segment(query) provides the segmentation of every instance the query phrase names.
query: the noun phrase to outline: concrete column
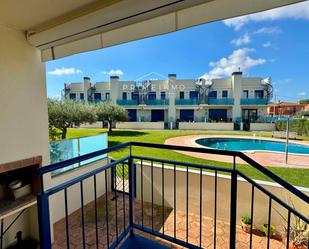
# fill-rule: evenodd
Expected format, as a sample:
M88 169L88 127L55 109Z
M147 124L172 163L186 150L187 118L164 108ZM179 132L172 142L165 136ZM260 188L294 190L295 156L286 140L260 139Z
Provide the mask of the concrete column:
M84 92L84 100L87 104L88 100L88 91L91 85L90 78L91 77L86 77L82 78L84 79L84 90L83 88Z
M232 86L233 92L234 104L232 108L232 117L233 121L236 121L236 119L241 117L241 109L240 100L242 96L242 72L235 72L233 73L232 74Z
M176 109L175 105L176 91L176 74L169 74L168 77L168 92L167 96L169 99L168 117L168 122L176 122Z
M110 95L111 101L114 105L115 104L117 103L119 87L118 88L119 82L119 76L111 76L110 79L110 85L111 93Z

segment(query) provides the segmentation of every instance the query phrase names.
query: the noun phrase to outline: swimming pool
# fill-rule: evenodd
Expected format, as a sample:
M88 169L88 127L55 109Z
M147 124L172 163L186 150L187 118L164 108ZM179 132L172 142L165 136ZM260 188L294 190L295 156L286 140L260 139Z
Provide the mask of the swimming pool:
M200 145L215 149L229 150L236 151L268 151L281 152L285 152L285 142L276 141L270 140L257 139L237 138L217 138L213 137L211 138L205 138L197 139L195 142ZM289 152L299 154L309 154L309 145L298 144L294 143L289 143Z

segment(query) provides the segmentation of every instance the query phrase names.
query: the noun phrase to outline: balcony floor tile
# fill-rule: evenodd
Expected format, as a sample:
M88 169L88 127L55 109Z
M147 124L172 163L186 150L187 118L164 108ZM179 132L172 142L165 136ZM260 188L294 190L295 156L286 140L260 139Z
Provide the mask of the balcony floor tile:
M176 215L176 235L177 239L186 240L186 216L184 212L177 211L176 214L172 208L164 208L164 221L162 222L163 210L162 206L154 205L154 222L153 224L154 230L163 232L163 222L164 222L164 234L174 237L174 215ZM94 210L94 201L84 206L85 234L85 240L86 248L96 248L96 230ZM82 237L81 208L70 215L68 219L69 223L70 248L83 248ZM107 238L105 216L106 204L104 195L97 199L98 207L98 223L99 249L107 248ZM202 248L214 248L214 220L203 215L202 220ZM198 214L189 213L188 218L188 242L200 246L200 218ZM108 225L109 231L109 239L110 243L116 240L116 218L115 197L114 193L108 193L108 213L109 221ZM117 209L118 217L117 221L118 235L124 230L123 203L125 206L125 223L127 227L129 221L128 214L129 201L126 195L124 204L123 201L123 194L117 194ZM65 226L65 218L54 224L54 238L53 249L67 248ZM217 220L217 235L216 242L217 248L229 248L229 224L223 221ZM250 236L242 231L240 226L236 227L236 248L244 249L249 247L249 242ZM161 248L184 248L156 237L136 230L136 234L139 234L146 238L153 240L165 246ZM145 227L152 228L152 221L151 217L152 211L152 207L150 203L144 202L144 221L143 223ZM134 201L135 223L142 225L142 206L140 201ZM253 235L253 248L259 249L263 248L267 248L267 238ZM270 242L270 248L285 248L284 243L271 239Z

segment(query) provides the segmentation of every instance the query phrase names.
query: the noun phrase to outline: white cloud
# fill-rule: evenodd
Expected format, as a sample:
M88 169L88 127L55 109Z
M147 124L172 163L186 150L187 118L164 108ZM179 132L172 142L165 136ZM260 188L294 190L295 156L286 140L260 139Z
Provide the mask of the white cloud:
M227 26L232 27L236 30L238 30L242 27L249 22L253 21L255 22L262 21L275 20L287 18L298 19L305 19L309 20L309 0L298 4L294 4L283 7L270 10L253 14L238 17L230 19L223 21Z
M279 27L275 26L273 27L263 27L253 32L253 34L273 34L280 33L281 31L281 29Z
M232 74L234 72L239 70L239 67L243 72L247 73L253 67L266 63L266 59L260 58L255 59L249 56L249 53L255 51L254 49L246 48L242 48L240 49L234 50L228 57L224 57L219 60L215 62L211 62L210 61L209 66L214 68L200 77L206 79L206 80L228 76Z
M301 92L297 94L300 96L306 96L306 92Z
M120 69L116 69L116 70L113 69L108 72L106 71L103 71L100 73L107 74L110 76L120 76L124 74L125 73L121 70Z
M272 43L268 41L269 42L264 43L263 46L264 47L266 48L271 47Z
M49 73L47 74L55 75L59 76L64 75L79 74L83 72L82 71L78 69L72 68L67 68L61 67L63 68L56 68L55 70L47 72Z
M248 34L244 34L244 35L236 39L234 39L230 42L236 46L239 46L250 43L251 41L250 36Z

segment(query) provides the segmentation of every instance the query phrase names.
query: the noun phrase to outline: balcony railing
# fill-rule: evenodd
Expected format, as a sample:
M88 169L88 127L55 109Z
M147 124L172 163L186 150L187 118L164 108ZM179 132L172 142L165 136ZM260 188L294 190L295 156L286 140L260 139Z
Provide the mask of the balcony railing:
M176 99L175 102L176 105L198 105L198 99L194 98L190 99Z
M240 100L240 104L243 105L267 105L268 101L267 99L263 98L243 98Z
M286 230L281 248L288 248L293 231L292 227L295 217L308 225L309 219L301 213L292 205L288 204L256 181L247 176L235 162L240 159L246 162L249 167L282 186L282 191L286 191L286 196L293 195L302 202L309 204L309 197L304 193L288 183L241 152L179 146L133 142L129 142L37 169L40 180L41 189L37 199L41 249L52 249L50 207L57 208L57 213L63 213L64 218L54 225L60 231L54 233L55 244L61 248L72 248L76 246L83 248L90 244L94 245L98 248L115 248L124 241L125 245L132 244L122 248L150 248L144 244L134 247L134 243L158 243L134 234L136 230L158 237L167 243L171 242L186 248L207 248L210 242L213 248L229 248L234 249L236 245L236 234L242 236L236 228L238 209L244 206L244 197L247 202L252 225L258 220L257 212L263 212L262 217L266 217L265 224L272 227L274 210L279 210ZM68 166L105 154L126 149L127 155L120 159L104 164L50 188L44 189L44 175ZM135 147L165 150L171 150L223 155L231 158L232 163L230 168L203 165L166 159L152 158L137 154L130 154L142 152ZM246 238L249 248L269 248L271 243L272 229L268 229L264 238L254 237L252 228ZM57 206L49 204L49 199L58 200ZM243 189L246 183L250 190L244 194ZM229 222L223 222L217 217L225 217ZM212 219L206 219L206 215L212 215ZM255 244L262 239L264 244ZM151 248L164 248L151 245ZM196 210L194 214L190 213L192 209ZM225 174L224 178L218 175ZM74 205L80 209L75 210ZM238 182L238 177L243 179ZM258 202L263 200L263 204Z
M117 102L118 105L128 106L129 105L138 105L138 100L128 100L118 99Z
M223 98L219 99L213 98L209 98L208 103L210 105L233 105L234 103L234 99L232 98Z
M169 100L167 99L150 99L146 100L146 105L169 105Z

